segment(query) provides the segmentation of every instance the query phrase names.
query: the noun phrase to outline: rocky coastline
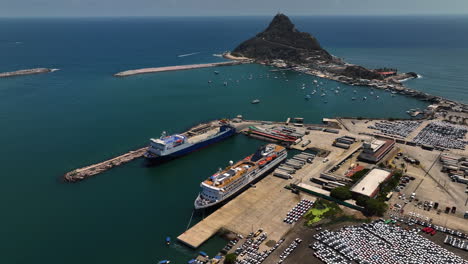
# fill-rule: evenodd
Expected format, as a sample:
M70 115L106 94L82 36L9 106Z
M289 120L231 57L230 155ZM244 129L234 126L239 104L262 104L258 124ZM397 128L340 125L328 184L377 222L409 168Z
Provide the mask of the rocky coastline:
M231 52L224 54L224 58L232 60L247 60L251 62L286 69L294 70L298 72L332 80L354 86L366 86L412 97L437 105L436 109L441 109L468 113L468 105L406 87L402 82L419 76L414 72L398 73L396 69L368 69L361 66L348 63L342 59L332 55L322 48L316 38L308 33L298 31L288 17L283 14L277 14L266 29L252 38L243 42Z

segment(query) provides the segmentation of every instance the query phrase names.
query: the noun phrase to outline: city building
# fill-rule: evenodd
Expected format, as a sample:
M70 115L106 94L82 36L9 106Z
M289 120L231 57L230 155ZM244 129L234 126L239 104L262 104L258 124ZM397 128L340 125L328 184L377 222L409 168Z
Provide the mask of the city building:
M359 156L358 155L359 160L366 161L364 162L376 163L380 161L387 153L391 151L395 144L395 140L385 139L387 140L381 140L375 139L370 142L364 142L363 145L363 149Z

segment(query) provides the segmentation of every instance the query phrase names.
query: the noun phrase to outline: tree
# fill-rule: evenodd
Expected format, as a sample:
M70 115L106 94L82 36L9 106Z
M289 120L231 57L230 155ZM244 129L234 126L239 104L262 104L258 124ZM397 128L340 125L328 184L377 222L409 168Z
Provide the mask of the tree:
M373 199L368 199L366 202L365 209L365 213L369 215L372 215L383 216L383 215L387 209L387 204L385 204L385 202Z
M224 263L229 264L234 264L237 258L237 255L233 253L229 253L231 254L227 254L225 257L225 259Z
M356 199L356 203L357 205L365 207L368 199L369 199L368 197L363 195L359 195Z
M340 200L347 200L352 198L352 194L349 188L350 187L343 186L342 187L338 187L332 190L330 194L333 197Z

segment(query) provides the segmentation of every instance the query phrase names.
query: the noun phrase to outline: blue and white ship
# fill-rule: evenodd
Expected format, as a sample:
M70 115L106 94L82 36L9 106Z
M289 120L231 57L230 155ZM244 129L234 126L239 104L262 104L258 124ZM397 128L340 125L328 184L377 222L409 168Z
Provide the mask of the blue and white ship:
M164 131L161 137L157 139L150 139L150 144L147 152L143 155L148 161L157 163L170 160L187 154L228 138L234 135L236 131L235 128L227 124L222 124L219 126L213 126L210 124L205 124L196 127L182 134L176 134L167 136Z

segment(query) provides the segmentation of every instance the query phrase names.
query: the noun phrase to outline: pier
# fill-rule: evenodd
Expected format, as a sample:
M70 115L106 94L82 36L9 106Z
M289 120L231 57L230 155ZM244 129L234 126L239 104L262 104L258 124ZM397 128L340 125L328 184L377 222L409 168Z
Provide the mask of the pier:
M223 229L231 231L245 236L261 228L268 233L268 239L277 241L283 237L294 227L282 221L290 209L294 207L301 199L308 199L314 201L316 198L303 193L298 195L283 187L292 183L297 184L304 182L309 182L309 179L318 175L325 169L330 167L331 164L322 162L324 158L316 157L312 164L307 163L299 170L295 173L292 179L286 179L275 177L271 173L251 187L214 212L206 218L178 236L178 240L183 243L192 248L197 248L213 236L219 231ZM349 151L345 151L339 150L332 153L327 157L330 159L337 159Z
M73 170L67 173L63 177L63 179L68 182L77 182L98 174L102 173L112 168L123 164L131 161L135 159L143 156L147 149L147 146L124 154L114 158L92 165Z
M9 72L6 72L0 73L0 78L12 77L16 76L27 75L37 74L46 73L52 72L58 69L39 68L36 68L32 69L27 69Z
M249 62L246 61L230 61L226 62L211 63L201 64L184 65L174 66L156 67L150 68L146 68L131 70L124 71L114 74L114 76L119 77L123 77L141 74L153 73L162 72L172 71L189 70L194 69L214 67L225 66L230 66L244 64Z

